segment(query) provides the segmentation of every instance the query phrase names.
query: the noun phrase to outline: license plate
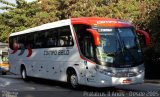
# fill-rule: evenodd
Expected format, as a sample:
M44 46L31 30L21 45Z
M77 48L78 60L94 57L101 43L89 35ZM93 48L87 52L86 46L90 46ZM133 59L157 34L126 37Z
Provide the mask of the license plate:
M131 79L126 79L122 81L124 82L122 83L126 84L130 84L131 83Z

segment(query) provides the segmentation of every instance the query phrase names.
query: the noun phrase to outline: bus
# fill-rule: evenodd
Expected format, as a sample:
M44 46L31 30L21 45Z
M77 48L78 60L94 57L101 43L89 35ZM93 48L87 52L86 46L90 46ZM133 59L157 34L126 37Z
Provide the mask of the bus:
M8 72L9 68L8 59L8 43L4 43L0 42L0 72L3 76L4 75Z
M30 77L33 77L47 79L65 82L68 82L73 88L77 88L79 85L83 85L95 87L108 87L120 85L139 84L144 82L144 75L145 73L144 68L143 55L139 40L137 35L140 35L144 37L145 46L149 46L150 39L148 33L144 31L140 30L136 30L131 24L121 20L111 18L91 17L83 17L81 18L73 18L54 22L45 24L32 28L22 31L11 34L9 38L9 62L10 66L9 68L10 72L21 75L22 79L26 80Z

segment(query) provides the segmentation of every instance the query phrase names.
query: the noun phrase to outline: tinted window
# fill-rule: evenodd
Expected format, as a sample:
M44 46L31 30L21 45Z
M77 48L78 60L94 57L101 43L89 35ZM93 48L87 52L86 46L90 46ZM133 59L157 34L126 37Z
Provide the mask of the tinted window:
M73 38L71 34L70 27L69 26L66 26L59 28L58 39L58 46L63 46L61 47L66 46L73 46Z
M46 42L45 37L45 31L38 31L40 32L36 32L34 36L34 43L33 41L34 45L34 48L41 48L45 47L45 40Z
M25 47L25 48L29 48L27 47L33 48L34 46L34 33L29 33L31 34L25 34L26 40L24 41Z
M69 26L64 26L62 27L49 29L35 32L31 33L29 33L21 35L10 37L9 42L10 42L9 44L11 49L13 49L15 44L19 49L25 49L29 47L33 49L37 48L41 48L58 47L64 47L73 46L74 42L73 44L73 38L71 34L71 31Z
M51 30L47 30L45 33L46 43L46 47L56 47L58 43L58 29L49 29Z
M13 36L15 37L10 37L9 42L10 42L9 45L11 49L15 49L19 48L18 40L18 36Z
M25 42L26 38L25 35L19 35L18 37L17 35L18 42L17 42L19 46L19 49L25 49Z
M13 48L13 37L10 37L9 40L9 46L12 50Z

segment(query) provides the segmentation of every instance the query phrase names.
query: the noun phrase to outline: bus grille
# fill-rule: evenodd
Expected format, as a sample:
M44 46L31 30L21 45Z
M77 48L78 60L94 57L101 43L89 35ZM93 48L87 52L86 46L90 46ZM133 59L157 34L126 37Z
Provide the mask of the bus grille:
M138 75L138 73L132 72L128 72L130 73L126 72L121 73L123 72L119 73L116 73L111 76L116 77L133 77Z

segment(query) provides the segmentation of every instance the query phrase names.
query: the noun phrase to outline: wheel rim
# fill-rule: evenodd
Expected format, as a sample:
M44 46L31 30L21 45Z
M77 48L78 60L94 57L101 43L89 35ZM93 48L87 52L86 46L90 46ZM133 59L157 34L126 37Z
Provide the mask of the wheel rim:
M73 88L77 87L78 83L78 81L77 76L73 75L71 77L71 83L72 87L75 87Z
M26 77L26 73L24 69L22 71L22 78L25 79Z

